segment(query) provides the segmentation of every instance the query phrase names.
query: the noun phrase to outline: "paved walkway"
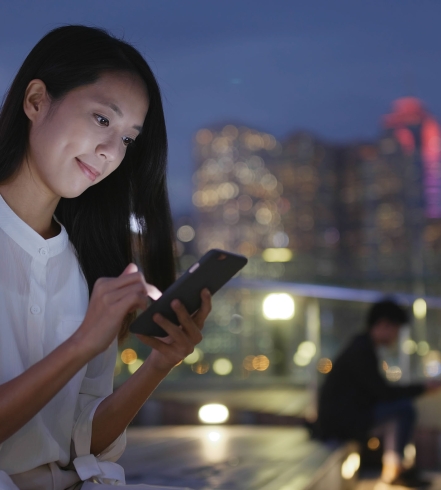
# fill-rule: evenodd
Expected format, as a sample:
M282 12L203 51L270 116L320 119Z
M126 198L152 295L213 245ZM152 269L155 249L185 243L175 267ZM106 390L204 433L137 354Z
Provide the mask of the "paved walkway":
M282 490L303 490L307 485L310 490L322 488L325 479L326 490L340 490L341 479L340 470L342 461L347 455L343 448L334 451L318 442L310 440L307 431L300 428L280 427L224 426L178 426L170 427L134 428L128 430L128 447L119 462L125 468L127 480L129 484L144 483L155 485L186 487L195 490Z

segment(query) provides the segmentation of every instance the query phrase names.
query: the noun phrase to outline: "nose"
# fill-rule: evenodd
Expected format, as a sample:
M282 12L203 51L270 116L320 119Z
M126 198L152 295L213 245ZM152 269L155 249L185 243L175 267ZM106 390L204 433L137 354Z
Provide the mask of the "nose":
M110 163L117 162L119 163L122 159L124 155L124 148L120 137L115 134L108 134L104 139L100 141L96 147L96 153L99 158L104 160Z

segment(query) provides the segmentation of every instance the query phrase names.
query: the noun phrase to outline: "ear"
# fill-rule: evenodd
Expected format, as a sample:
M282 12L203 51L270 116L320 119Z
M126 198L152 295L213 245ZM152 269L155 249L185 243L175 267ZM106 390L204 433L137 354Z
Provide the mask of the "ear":
M25 92L23 104L23 108L25 113L29 119L32 122L42 114L43 110L49 99L45 83L41 80L37 79L30 81Z

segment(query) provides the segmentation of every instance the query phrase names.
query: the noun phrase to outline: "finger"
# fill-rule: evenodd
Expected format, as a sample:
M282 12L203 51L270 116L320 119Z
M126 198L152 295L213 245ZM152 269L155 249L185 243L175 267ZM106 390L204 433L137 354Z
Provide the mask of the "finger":
M190 338L194 344L199 343L202 339L200 328L196 324L194 318L192 318L183 304L178 300L173 300L171 304L172 308L175 312L182 328L187 334Z
M103 300L104 300L106 304L111 305L119 301L126 296L129 295L139 294L143 296L146 304L148 301L148 297L143 285L139 283L135 283L133 284L129 284L122 288L112 290L107 293L103 296Z
M205 321L211 311L212 307L211 299L211 295L208 289L205 289L201 291L202 304L198 311L193 318L198 328L202 329Z
M124 275L130 274L138 271L138 268L136 264L132 263L131 263L127 265L127 266L122 273L121 276Z
M167 339L145 336L140 334L136 334L136 335L140 341L156 350L162 354L168 361L173 366L179 363L190 354L194 351L194 346L189 343L185 345L179 345L176 343L168 344L165 340Z
M145 294L141 292L135 290L125 295L117 301L112 305L113 309L117 310L122 311L126 313L139 309L145 310L147 306L147 298Z
M148 296L155 300L159 299L162 295L162 292L153 285L148 283L146 283L147 288L147 292Z
M136 283L142 284L147 294L147 284L144 277L142 273L138 271L135 272L126 272L115 278L106 278L104 282L102 283L104 288L108 291L126 287L126 286L131 284ZM127 268L124 270L127 271Z
M185 335L182 329L178 326L157 312L153 317L154 322L158 324L174 341L179 343L186 341Z
M136 337L142 342L147 345L156 350L165 356L171 355L170 354L171 348L170 344L165 343L158 339L153 337L147 336L140 334L136 334Z

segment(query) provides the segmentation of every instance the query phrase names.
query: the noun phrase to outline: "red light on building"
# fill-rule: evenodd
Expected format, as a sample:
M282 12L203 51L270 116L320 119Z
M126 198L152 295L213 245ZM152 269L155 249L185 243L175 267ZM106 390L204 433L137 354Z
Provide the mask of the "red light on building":
M400 98L393 103L393 112L383 117L384 128L391 130L394 136L401 146L403 153L409 156L415 155L416 163L421 164L422 182L424 190L426 217L431 218L441 218L441 128L437 121L428 113L419 99L412 97Z

